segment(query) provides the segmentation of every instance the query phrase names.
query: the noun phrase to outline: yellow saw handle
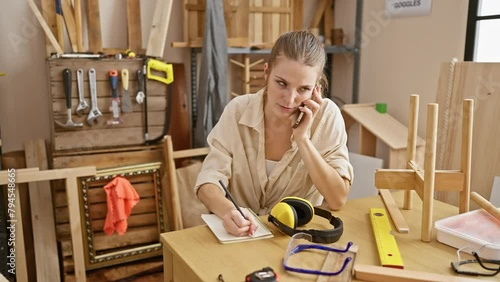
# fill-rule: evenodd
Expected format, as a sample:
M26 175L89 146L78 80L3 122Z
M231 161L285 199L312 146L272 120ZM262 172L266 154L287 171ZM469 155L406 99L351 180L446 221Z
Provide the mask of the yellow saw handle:
M154 59L148 59L146 63L147 67L147 78L150 79L156 80L166 84L171 84L174 80L173 70L173 66L172 64L168 64ZM151 73L151 68L155 71L165 73L165 77L158 76Z

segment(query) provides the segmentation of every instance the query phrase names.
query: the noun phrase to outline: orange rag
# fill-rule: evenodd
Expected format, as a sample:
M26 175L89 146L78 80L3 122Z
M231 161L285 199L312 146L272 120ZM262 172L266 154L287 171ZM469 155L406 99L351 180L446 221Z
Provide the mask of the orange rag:
M127 219L129 216L133 207L138 203L140 198L136 191L129 181L123 177L117 176L103 188L107 195L107 214L104 227L104 231L107 235L111 235L116 230L119 235L124 234L128 227Z

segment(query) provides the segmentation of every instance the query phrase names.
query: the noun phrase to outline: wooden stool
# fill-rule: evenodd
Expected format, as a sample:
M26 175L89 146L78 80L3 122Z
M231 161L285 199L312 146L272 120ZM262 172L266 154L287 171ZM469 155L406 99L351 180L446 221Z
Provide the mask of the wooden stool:
M434 191L460 191L460 199L459 212L462 213L469 211L471 161L473 115L474 101L471 99L465 99L463 105L462 134L461 165L460 170L435 170L438 117L438 104L434 103L428 104L427 111L426 139L424 165L424 171L414 161L416 148L416 132L418 105L418 95L412 95L410 101L410 109L413 115L410 115L410 132L408 136L407 169L380 169L375 172L375 186L379 189L396 189L407 190L405 197L405 209L411 209L411 196L413 189L423 202L422 215L421 241L430 242L431 238L433 209Z

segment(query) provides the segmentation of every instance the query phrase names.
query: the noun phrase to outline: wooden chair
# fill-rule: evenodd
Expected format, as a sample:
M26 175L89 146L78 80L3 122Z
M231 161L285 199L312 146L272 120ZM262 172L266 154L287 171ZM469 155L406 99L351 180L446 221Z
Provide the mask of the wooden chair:
M205 157L209 152L209 147L173 151L172 139L170 135L166 135L164 143L164 154L168 189L170 196L170 200L171 212L170 217L172 230L179 230L196 224L196 219L202 220L197 215L204 213L208 213L208 211L202 203L198 199L194 193L194 185L197 176L201 168L201 161L193 162L196 157ZM189 165L177 168L176 163L179 165L187 163Z

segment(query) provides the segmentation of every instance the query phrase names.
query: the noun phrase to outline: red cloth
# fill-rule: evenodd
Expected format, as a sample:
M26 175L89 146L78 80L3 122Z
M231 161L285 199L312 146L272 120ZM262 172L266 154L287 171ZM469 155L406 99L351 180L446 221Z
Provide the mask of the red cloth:
M117 176L103 188L107 195L107 214L104 227L104 231L107 235L111 235L116 230L119 235L125 234L128 225L127 220L133 207L138 203L140 198L136 191L128 180L122 177Z

